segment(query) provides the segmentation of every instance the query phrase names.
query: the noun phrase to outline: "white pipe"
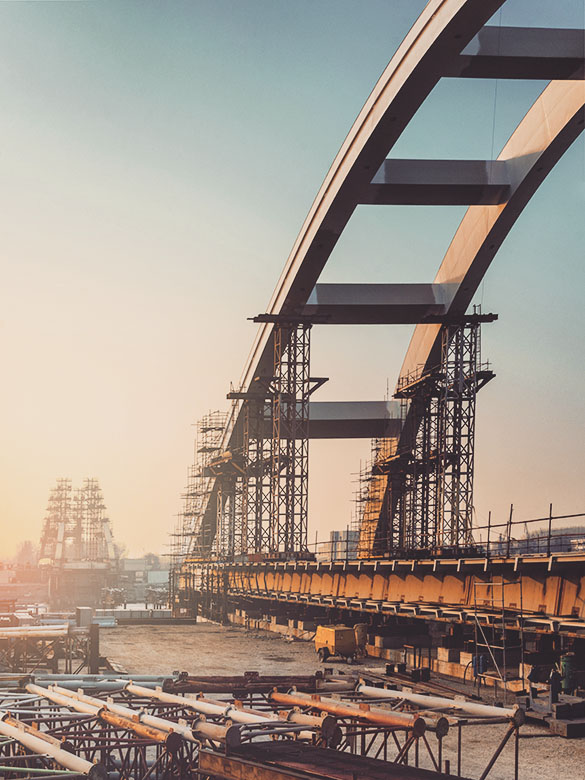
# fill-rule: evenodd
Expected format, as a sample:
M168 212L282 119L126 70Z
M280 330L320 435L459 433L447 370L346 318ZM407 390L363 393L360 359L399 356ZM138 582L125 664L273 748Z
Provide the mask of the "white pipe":
M58 638L63 636L67 636L69 632L69 625L58 626L21 626L9 627L0 629L0 639L29 638L37 640Z
M97 715L101 708L78 701L73 700L67 696L50 689L44 688L35 684L29 683L26 687L27 691L37 694L65 707L91 715Z
M486 717L507 717L512 719L519 725L524 722L524 711L517 706L509 709L458 699L452 699L430 695L418 694L409 691L384 689L366 685L360 682L355 688L356 692L369 698L402 699L429 709L442 708L448 708L462 711L474 715Z
M129 682L125 686L125 690L134 695L149 698L153 698L166 703L179 704L204 714L229 719L235 722L247 724L276 723L284 723L277 715L254 714L243 711L231 704L215 703L165 692L159 686L153 690ZM313 733L308 731L301 731L298 736L302 739L312 740Z
M4 722L2 714L0 718L0 734L7 737L12 738L39 755L49 755L61 766L72 771L88 776L94 780L107 780L108 776L105 768L101 765L92 763L62 749L38 736Z
M40 631L54 629L69 629L69 623L65 621L60 623L36 624L27 625L7 626L4 630L9 630L13 631L18 630L36 631Z
M166 732L176 732L189 741L200 743L201 737L224 740L228 739L227 733L230 727L218 726L214 724L208 724L204 721L196 721L191 728L187 725L168 720L148 713L118 704L109 699L105 701L85 694L81 689L76 692L54 685L50 689L60 695L100 708L104 708L123 717L140 722ZM231 740L238 740L234 730ZM199 732L199 737L195 736Z

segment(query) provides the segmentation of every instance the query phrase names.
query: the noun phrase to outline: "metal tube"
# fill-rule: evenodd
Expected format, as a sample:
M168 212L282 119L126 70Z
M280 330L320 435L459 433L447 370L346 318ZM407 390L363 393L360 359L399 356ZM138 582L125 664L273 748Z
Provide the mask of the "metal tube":
M62 770L36 768L32 769L28 767L9 766L0 766L0 773L4 772L14 774L25 774L29 777L48 776L54 779L56 778L68 778L77 773L69 772L63 775ZM6 760L4 756L1 760Z
M97 716L100 708L86 703L73 701L68 697L49 689L30 683L26 687L27 691L37 694L65 707L90 715Z
M505 717L511 719L518 725L524 724L524 711L517 706L510 709L456 699L414 693L404 690L400 691L378 688L360 683L355 688L356 692L369 698L402 699L427 708L449 708L463 711L474 715L486 717Z
M58 629L62 629L69 630L70 626L68 622L63 622L61 623L50 624L34 625L30 625L8 626L1 630L18 631L35 631L40 632L48 630Z
M383 726L412 730L416 736L422 736L427 726L423 719L415 715L384 710L380 708L372 709L355 704L339 701L326 697L295 692L286 694L274 691L269 694L269 700L279 703L305 707L309 706L342 717L349 717L361 720L365 720Z
M234 703L228 705L225 711L225 716L233 721L250 725L277 722L281 720L277 714L262 712L252 709L244 708L239 704ZM196 701L204 705L211 706L218 706L210 700L203 697L197 697ZM298 733L300 738L311 740L313 735L312 732L303 731ZM316 728L315 724L309 724L314 728ZM301 725L309 725L306 723L301 723ZM299 722L294 720L291 722Z
M139 722L138 720L134 721L103 708L99 711L98 716L102 721L117 728L129 730L138 736L164 745L169 752L174 753L178 752L183 742L182 736L176 732L167 732Z
M226 717L234 721L251 725L262 723L278 722L282 719L277 715L273 713L269 713L243 707L239 701L229 705L226 710ZM291 722L298 723L302 725L310 725L313 729L318 728L322 725L314 722L308 723L302 719L298 720L291 718ZM312 739L312 732L301 731L297 733L301 739ZM213 706L213 700L206 699L205 697L199 696L196 701Z
M100 708L105 708L113 713L126 718L135 719L144 724L169 733L176 732L188 741L200 743L204 738L226 743L231 747L240 743L240 733L237 727L224 726L208 723L202 718L196 721L190 726L179 723L116 703L109 699L105 701L87 695L82 691L73 692L54 685L51 690L66 696Z
M479 780L485 780L491 769L495 763L509 739L512 734L517 729L515 725L511 725L501 741L481 776Z
M0 734L14 739L35 753L41 755L49 755L61 766L65 768L87 776L94 780L108 780L107 772L102 765L92 763L58 747L52 743L47 741L38 735L34 735L25 730L6 723L3 718L0 718Z
M114 692L123 690L123 684L112 680L100 682L94 682L81 680L77 679L67 680L53 681L42 679L37 681L40 685L48 687L58 683L60 688L64 689L75 690L82 688L87 688L97 692ZM160 683L150 683L153 687ZM149 682L144 684L148 686Z
M9 714L2 715L2 719L5 723L14 727L19 728L28 733L32 734L53 745L69 752L74 752L69 744L65 739L58 739L47 733L39 731L38 728L34 728L30 725L23 722L15 718Z
M298 724L310 726L312 728L319 729L328 746L335 747L341 743L342 737L342 732L337 722L336 718L331 715L314 716L299 712L297 709L287 711L280 711L278 714L281 719Z
M139 736L159 742L164 744L170 752L177 752L182 742L182 736L175 732L164 732L141 723L135 717L131 718L124 717L108 711L103 702L98 706L89 703L72 697L62 692L58 692L53 689L45 689L30 683L26 690L44 695L48 699L61 705L93 716L116 727L131 731Z
M131 694L142 697L153 698L166 703L179 704L202 714L229 719L235 722L251 725L272 722L279 719L274 715L268 715L264 713L248 712L238 708L231 704L220 703L201 698L192 698L164 692L160 687L153 690L141 686L137 686L130 682L125 685L124 689ZM301 732L299 736L304 739L312 739L312 732Z
M67 720L82 719L87 717L83 713L77 712L58 713L54 711L49 711L48 713L37 708L38 709L5 708L0 705L0 714L2 713L14 715L27 715L42 716L43 720Z
M125 675L118 672L106 672L98 674L74 674L76 675L39 672L34 674L34 681L38 682L41 680L54 682L66 680L79 680L81 684L88 681L95 682L106 681L119 681L121 680L139 682L157 682L161 684L168 680L177 679L171 675ZM23 675L14 675L21 678Z
M330 679L324 680L317 680L316 689L320 692L345 692L353 691L355 686L355 682L349 682L343 681L338 678L331 680Z
M4 628L0 629L0 639L30 638L36 640L57 638L69 635L69 625L63 626L21 626Z
M178 704L206 715L210 715L218 717L228 717L227 713L230 705L210 702L198 699L189 698L180 695L165 692L160 688L150 689L143 686L134 685L132 681L128 682L124 681L123 690L139 697L155 699L165 703Z

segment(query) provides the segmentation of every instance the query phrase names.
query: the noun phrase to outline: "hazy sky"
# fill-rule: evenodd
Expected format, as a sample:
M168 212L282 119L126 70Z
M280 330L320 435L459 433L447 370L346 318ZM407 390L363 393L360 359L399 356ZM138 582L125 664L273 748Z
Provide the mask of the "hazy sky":
M96 0L88 2L0 2L0 240L2 276L0 331L2 363L0 496L1 554L11 554L20 540L39 537L48 494L57 477L96 477L101 483L116 539L136 554L164 548L192 457L193 422L210 409L227 408L226 391L239 377L256 328L246 318L264 311L298 230L329 166L371 88L425 3L415 0ZM559 512L585 511L584 398L585 180L584 145L578 139L538 192L499 253L476 300L501 318L483 329L484 356L491 358L498 376L480 395L478 406L476 496L477 516L504 516L511 501L519 518L544 513L551 500ZM458 207L361 207L352 219L322 277L322 281L430 282L464 210ZM448 80L439 85L391 154L397 157L487 158L496 153L545 84L495 82ZM313 373L332 377L319 393L320 400L380 399L395 382L411 326L313 329ZM369 448L367 441L311 444L310 535L346 526L351 514L352 480ZM584 27L582 0L510 0L492 24Z

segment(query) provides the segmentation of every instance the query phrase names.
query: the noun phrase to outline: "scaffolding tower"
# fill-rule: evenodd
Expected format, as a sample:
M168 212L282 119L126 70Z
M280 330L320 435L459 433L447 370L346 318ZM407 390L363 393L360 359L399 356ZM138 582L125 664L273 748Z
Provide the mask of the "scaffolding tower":
M474 658L475 676L478 694L480 690L481 682L486 682L486 678L492 678L494 698L497 696L496 680L500 685L503 695L503 703L506 707L509 680L525 680L523 592L523 577L513 577L505 580L504 576L496 577L491 573L486 580L473 579L474 625ZM509 603L513 603L513 625L509 627L506 621L506 609ZM510 635L514 637L511 642Z
M261 316L255 320L275 322L271 374L256 377L250 388L229 393L228 398L243 402L241 440L231 460L237 466L235 455L241 454L239 469L228 489L229 520L233 528L233 551L236 556L255 554L276 557L307 554L308 456L309 398L312 392L326 380L310 378L310 322Z
M272 431L271 492L271 529L270 550L289 555L307 550L308 466L308 439L310 383L309 369L310 363L310 325L306 324L276 327L274 345L274 385Z
M197 421L194 448L194 464L189 468L187 485L183 497L183 508L179 522L180 528L174 558L181 561L188 554L199 558L207 555L212 547L215 535L215 514L210 506L216 494L215 480L208 470L209 465L221 451L222 438L226 423L226 414L219 411L212 411Z
M380 547L376 540L379 524L379 518L387 512L386 504L389 496L388 485L389 475L385 465L396 452L397 440L393 438L374 438L371 443L371 456L362 466L358 475L358 488L354 497L355 506L354 511L353 530L358 531L357 558L371 558L372 551Z
M439 364L433 368L418 370L400 378L394 397L401 400L403 424L400 440L387 440L384 446L374 442L374 451L361 494L363 510L361 515L359 557L369 557L387 554L404 555L464 548L472 543L473 483L476 401L477 392L495 376L488 365L481 362L481 323L493 321L497 315L483 315L479 310L458 321L441 326Z
M106 509L98 479L84 479L83 486L73 492L71 479L58 479L56 487L51 490L41 538L40 561L57 566L80 561L113 563L116 557L110 523L105 513Z
M477 392L495 376L488 365L481 362L480 322L493 320L495 316L475 313L458 322L444 325L441 329L441 354L439 367L403 378L397 388L396 397L407 401L404 430L410 445L410 458L400 463L404 483L395 503L399 524L403 531L403 545L410 550L441 550L448 547L461 548L472 543L473 480L476 400Z

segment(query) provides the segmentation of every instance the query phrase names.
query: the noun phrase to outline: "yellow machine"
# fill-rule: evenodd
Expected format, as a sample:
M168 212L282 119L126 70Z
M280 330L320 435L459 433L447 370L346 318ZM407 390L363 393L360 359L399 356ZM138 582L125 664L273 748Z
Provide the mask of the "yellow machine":
M356 636L354 628L343 625L327 625L323 626L318 626L315 635L315 649L319 656L319 659L323 662L327 660L330 656L338 656L345 657L348 661L352 660L356 656L357 650Z

